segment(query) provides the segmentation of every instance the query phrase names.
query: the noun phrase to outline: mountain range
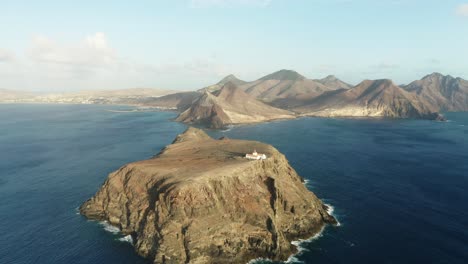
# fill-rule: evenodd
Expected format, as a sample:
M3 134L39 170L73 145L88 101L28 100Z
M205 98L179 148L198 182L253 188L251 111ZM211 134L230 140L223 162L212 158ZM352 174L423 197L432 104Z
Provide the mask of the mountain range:
M322 79L309 79L292 70L281 70L250 82L240 80L233 75L229 75L216 84L200 90L203 94L199 100L194 101L191 108L181 114L177 120L188 123L201 123L215 128L238 123L251 123L248 118L238 119L234 122L224 114L226 109L228 113L234 113L231 109L244 109L250 106L258 110L256 114L264 117L274 113L279 109L287 110L297 116L344 117L412 118L416 119L445 120L439 112L452 111L468 111L468 82L462 79L435 73L429 75L420 80L404 85L398 86L390 79L372 80L365 80L354 87L332 75L326 77ZM208 98L215 98L227 83L233 89L244 91L244 93L236 92L231 96L231 100L243 102L243 107L232 107L229 103L219 102L209 111L199 105L207 105ZM273 108L256 107L260 102L264 105L268 105ZM250 111L243 111L242 117L250 116ZM269 118L260 118L255 121L269 120ZM206 119L207 115L214 119ZM219 123L219 117L224 121ZM214 116L213 111L219 113Z
M16 92L12 90L0 90L0 102L28 102L124 104L178 111L180 115L175 119L180 122L199 124L214 128L219 128L234 124L263 122L276 119L291 118L303 116L341 117L415 118L419 119L444 120L439 112L456 111L468 111L468 81L448 75L433 73L406 85L397 85L389 79L373 80L365 80L354 86L343 81L332 75L319 79L310 79L292 70L283 69L252 81L244 81L231 74L214 84L195 91L181 92L153 89L130 89L115 91L90 91L67 94L39 95L25 92Z
M468 111L468 81L461 78L456 78L449 75L443 75L439 73L434 73L424 77L420 80L415 81L402 87L407 91L415 94L435 107L440 111Z

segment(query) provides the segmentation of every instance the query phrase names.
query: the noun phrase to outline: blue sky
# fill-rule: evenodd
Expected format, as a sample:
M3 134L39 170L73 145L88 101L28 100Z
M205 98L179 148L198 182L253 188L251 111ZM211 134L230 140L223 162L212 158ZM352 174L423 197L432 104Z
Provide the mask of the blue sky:
M468 79L468 0L382 0L376 1L364 0L201 0L147 1L42 1L0 0L0 88L57 92L85 89L114 89L136 87L147 87L184 90L195 89L214 83L230 72L245 80L253 80L279 69L293 69L310 78L321 78L331 73L344 80L354 84L364 79L392 78L396 83L406 83L436 71Z

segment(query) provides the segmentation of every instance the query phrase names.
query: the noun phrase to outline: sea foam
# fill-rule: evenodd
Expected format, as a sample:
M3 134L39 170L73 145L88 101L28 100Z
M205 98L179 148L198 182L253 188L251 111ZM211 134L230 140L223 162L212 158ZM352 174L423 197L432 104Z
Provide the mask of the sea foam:
M106 221L103 221L99 222L99 225L103 226L104 230L114 234L116 234L120 233L120 229L117 227L113 226Z
M129 243L133 245L133 239L131 235L128 235L123 237L118 239L119 241L124 242L125 242Z
M335 208L335 207L329 204L325 204L325 205L327 208L327 213L332 216L334 217L337 222L337 225L335 226L341 226L341 224L338 219L336 215L334 214Z

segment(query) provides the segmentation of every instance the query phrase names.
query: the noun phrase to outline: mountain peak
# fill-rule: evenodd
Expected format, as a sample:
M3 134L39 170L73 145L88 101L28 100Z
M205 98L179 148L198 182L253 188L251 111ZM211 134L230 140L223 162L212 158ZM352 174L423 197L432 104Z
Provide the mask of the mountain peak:
M337 89L348 89L352 87L350 84L344 82L339 79L334 75L328 75L327 77L320 79L318 79L314 80L330 88Z
M321 80L328 81L338 81L339 79L334 75L329 75L324 78Z
M236 100L242 100L247 101L247 100L250 96L237 86L234 82L230 81L225 84L224 84L222 88L214 93L213 94L218 98L229 101Z
M278 71L263 77L259 80L290 80L294 81L303 80L306 78L297 72L292 70L281 69L283 70Z
M363 81L355 87L381 87L398 86L390 79L378 79L374 80L365 80Z
M448 75L444 75L438 72L434 72L434 73L427 75L424 77L423 76L423 80L434 79L441 79L449 77L447 78L453 78L452 76Z
M194 140L198 140L209 139L210 137L202 130L197 128L191 127L188 128L188 129L181 134L178 135L173 142L173 144L183 142Z
M224 85L229 82L231 82L237 85L241 85L247 82L244 81L239 79L235 76L236 75L230 74L222 79L222 80L217 83L219 85Z

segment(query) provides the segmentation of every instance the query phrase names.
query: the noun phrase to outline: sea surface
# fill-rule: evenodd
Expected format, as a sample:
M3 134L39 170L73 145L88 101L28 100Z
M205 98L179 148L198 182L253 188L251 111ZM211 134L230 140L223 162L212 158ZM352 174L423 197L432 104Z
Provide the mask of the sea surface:
M383 120L306 118L294 120L236 127L226 131L207 131L213 136L259 140L272 144L286 155L292 165L307 181L307 187L332 206L341 226L326 228L318 238L300 244L301 251L290 263L468 263L468 113L447 113L448 122L439 122L416 120ZM77 208L98 190L108 174L126 163L152 157L187 126L171 121L176 115L170 112L119 112L132 109L124 106L3 104L0 108L0 264L44 263L110 263L150 263L134 253L132 246L115 229L103 223L88 220L77 213Z

